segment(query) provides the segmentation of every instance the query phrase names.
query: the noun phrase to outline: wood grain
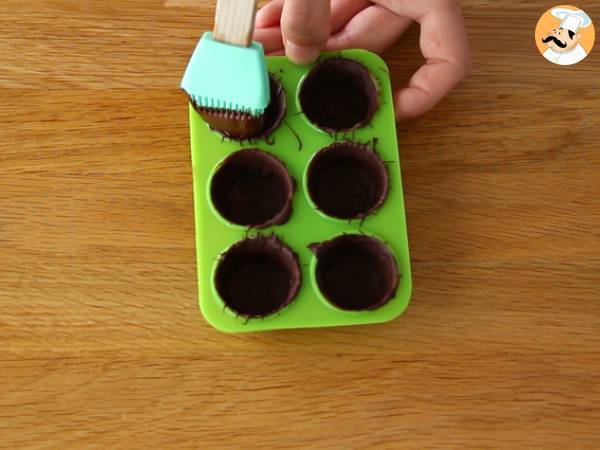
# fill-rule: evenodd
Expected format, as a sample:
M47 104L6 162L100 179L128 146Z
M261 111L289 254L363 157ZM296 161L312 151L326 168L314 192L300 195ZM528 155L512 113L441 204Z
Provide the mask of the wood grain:
M464 9L474 55L474 73L430 114L399 126L415 290L410 308L400 319L386 325L228 336L209 328L197 310L191 182L186 102L177 85L201 30L212 28L213 2L124 0L117 2L51 0L4 0L0 6L0 423L0 448L449 448L594 449L600 444L600 105L598 49L576 67L553 67L538 54L532 39L536 19L549 5L543 2L464 1ZM385 56L399 87L420 63L415 26ZM582 4L593 19L600 20L600 1Z
M220 41L246 47L250 45L252 41L257 4L257 0L218 0L216 8L214 23L214 38Z

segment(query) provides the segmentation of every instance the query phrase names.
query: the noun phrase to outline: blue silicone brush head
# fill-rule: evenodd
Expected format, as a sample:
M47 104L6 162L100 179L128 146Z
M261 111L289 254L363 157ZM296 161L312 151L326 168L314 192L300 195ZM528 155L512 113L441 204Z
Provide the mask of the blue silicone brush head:
M229 44L214 40L212 32L206 32L200 40L189 62L180 87L185 91L196 108L212 110L219 110L251 115L257 117L262 116L270 101L269 80L263 48L261 44L253 42L247 47Z

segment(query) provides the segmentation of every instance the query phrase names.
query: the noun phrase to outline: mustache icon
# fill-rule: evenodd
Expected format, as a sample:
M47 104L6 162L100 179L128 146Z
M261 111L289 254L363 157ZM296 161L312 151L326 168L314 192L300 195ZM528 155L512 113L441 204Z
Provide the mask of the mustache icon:
M553 41L557 46L561 48L564 48L568 45L557 38L554 36L549 36L547 37L542 39L543 44L544 43L547 43L551 41Z

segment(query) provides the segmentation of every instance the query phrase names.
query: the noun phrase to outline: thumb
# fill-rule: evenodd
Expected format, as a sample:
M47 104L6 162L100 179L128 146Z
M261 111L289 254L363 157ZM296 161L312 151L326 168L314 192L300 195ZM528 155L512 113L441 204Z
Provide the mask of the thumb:
M330 0L285 0L281 17L281 27L286 54L291 61L297 64L309 64L316 60L329 37L331 28L330 9Z

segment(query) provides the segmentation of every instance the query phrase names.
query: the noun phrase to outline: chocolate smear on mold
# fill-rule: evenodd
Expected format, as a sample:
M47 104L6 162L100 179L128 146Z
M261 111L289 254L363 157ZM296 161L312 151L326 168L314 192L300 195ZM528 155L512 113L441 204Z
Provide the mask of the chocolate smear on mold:
M307 176L307 186L310 197L319 210L332 217L345 220L362 219L374 213L385 201L389 188L388 173L385 165L377 153L368 146L353 142L348 141L333 144L317 152L309 164Z
M376 309L388 303L395 295L400 278L395 258L389 248L378 240L370 236L353 234L339 236L331 240L317 244L312 244L308 247L314 252L317 258L316 277L320 291L329 302L340 309L352 311L359 311Z
M222 217L232 223L253 228L265 228L272 225L280 225L288 221L292 212L292 201L296 186L295 182L282 162L272 154L256 149L244 149L230 155L223 161L211 179L210 193L213 204Z
M215 276L215 287L225 305L239 316L249 319L268 316L276 313L291 303L298 293L301 283L301 273L297 254L286 245L275 235L265 236L260 235L255 237L246 238L236 243L223 254L218 264Z
M357 61L340 57L333 57L320 62L309 72L300 88L299 98L302 110L309 120L318 127L331 134L363 127L369 123L378 107L378 90L373 77L367 68Z

